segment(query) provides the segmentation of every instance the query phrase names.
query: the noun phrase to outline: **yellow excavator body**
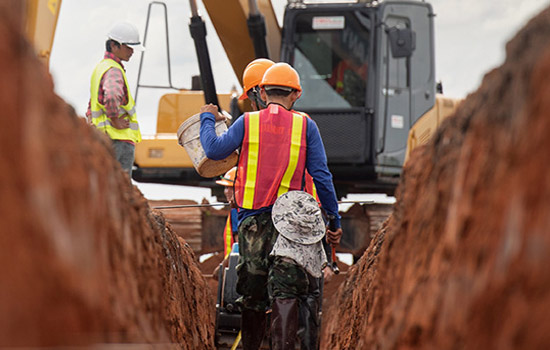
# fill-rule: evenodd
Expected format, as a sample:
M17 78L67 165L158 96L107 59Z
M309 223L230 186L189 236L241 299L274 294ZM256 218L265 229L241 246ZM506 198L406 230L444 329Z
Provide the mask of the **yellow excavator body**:
M174 93L169 93L162 96L159 102L157 122L157 134L148 136L144 135L142 141L137 146L135 152L135 164L142 168L156 168L160 167L167 168L193 168L193 164L186 151L178 143L176 132L179 126L190 117L199 112L202 105L204 105L204 96L202 91L181 91ZM219 94L218 98L221 108L228 111L232 94Z
M462 99L458 99L446 97L440 94L436 96L434 107L418 119L409 132L407 143L407 149L405 157L405 163L409 160L410 154L415 148L425 144L429 141L443 120L452 115L456 110L458 106L462 101Z

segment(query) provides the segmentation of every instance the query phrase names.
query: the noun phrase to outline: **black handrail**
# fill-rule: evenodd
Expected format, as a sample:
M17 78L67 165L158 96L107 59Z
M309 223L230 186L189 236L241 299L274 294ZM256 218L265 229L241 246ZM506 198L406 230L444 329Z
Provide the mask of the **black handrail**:
M148 32L149 22L151 13L151 9L153 5L161 5L164 10L165 27L166 39L166 53L167 57L168 77L168 86L158 85L144 85L140 84L141 75L143 63L145 52L142 53L140 60L139 68L138 73L136 90L134 96L135 101L137 102L139 88L171 89L177 90L181 90L181 88L174 87L172 83L171 74L170 48L169 43L168 19L167 16L167 7L164 2L156 1L152 1L148 7L146 23L144 35L143 45L146 47L147 36Z

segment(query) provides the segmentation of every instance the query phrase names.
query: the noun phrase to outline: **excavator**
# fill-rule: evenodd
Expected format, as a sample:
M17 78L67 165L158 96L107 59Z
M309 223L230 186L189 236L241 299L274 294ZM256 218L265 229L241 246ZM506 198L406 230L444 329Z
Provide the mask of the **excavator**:
M382 193L393 194L406 158L413 148L427 142L441 121L455 110L459 100L436 94L434 55L433 11L430 4L422 1L380 1L362 0L346 3L336 3L290 0L285 9L283 24L280 28L270 0L202 0L237 77L241 77L247 63L258 57L267 57L275 61L284 61L293 65L300 75L304 92L294 108L308 113L318 124L325 146L329 165L339 198L351 193ZM209 187L217 197L224 198L214 179L201 178L197 173L190 158L177 142L176 130L181 123L194 114L204 102L216 104L236 117L251 107L236 100L237 91L217 94L208 53L205 22L198 13L196 0L190 0L191 10L190 31L195 43L200 72L200 80L195 80L195 89L187 90L174 88L171 83L169 42L167 33L168 86L143 85L140 80L144 55L141 59L135 98L142 88L172 88L175 92L163 95L159 102L156 135L144 135L144 141L137 145L134 176L135 181ZM27 0L25 4L26 32L39 57L48 63L62 0ZM154 1L149 4L144 40L146 44L151 7L163 6L166 24L168 12L165 3Z
M22 10L24 21L23 25L28 39L35 49L37 55L47 67L49 65L49 61L59 14L62 0L28 0L20 3Z
M337 193L340 198L350 193L394 193L404 164L413 148L427 142L441 121L453 112L460 101L439 95L435 79L433 10L430 4L423 1L388 0L341 3L289 1L285 9L282 29L278 25L270 0L228 0L224 1L202 0L237 76L241 78L245 65L255 58L263 57L290 63L300 74L303 93L294 108L308 113L317 124L322 136ZM180 91L165 95L160 100L156 134L137 145L134 178L139 181L206 186L212 188L214 194L221 189L212 180L199 177L191 162L177 147L176 128L205 103L212 103L231 113L235 119L250 107L236 101L236 93L217 94L210 64L204 22L197 12L196 0L191 0L190 33L194 40L201 76L202 92ZM217 298L216 341L219 349L238 344L240 313L234 302L239 295L235 292L237 255L231 253L228 268L220 268ZM347 241L342 242L349 249L357 248L368 230L354 230L356 223L343 222ZM368 214L370 222L377 213Z
M237 76L241 78L245 65L255 58L262 57L288 62L299 72L304 92L294 107L309 114L317 123L324 141L329 165L339 198L351 193L394 193L406 156L414 147L427 141L439 122L454 111L458 101L436 94L434 55L433 11L430 4L422 1L361 1L345 3L318 3L307 1L289 1L285 9L282 29L278 23L270 0L202 0ZM188 156L178 147L175 132L180 124L198 111L202 103L213 103L237 117L249 107L235 99L236 92L217 95L209 60L204 22L196 10L195 0L191 0L190 32L195 42L201 76L202 91L179 91L164 95L159 102L156 134L145 138L136 148L134 181L190 185L209 187L217 197L222 198L221 190L212 179L200 178ZM415 131L415 124L423 125ZM138 90L143 87L138 80Z

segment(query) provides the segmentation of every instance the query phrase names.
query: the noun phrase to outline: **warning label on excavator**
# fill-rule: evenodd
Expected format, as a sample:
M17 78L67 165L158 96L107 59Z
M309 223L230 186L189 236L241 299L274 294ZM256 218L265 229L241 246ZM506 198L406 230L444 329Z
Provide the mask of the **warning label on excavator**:
M317 30L341 29L345 28L345 20L344 16L323 16L321 17L313 17L312 25L312 29Z
M392 115L391 118L391 126L392 128L403 129L404 127L404 117L399 115Z

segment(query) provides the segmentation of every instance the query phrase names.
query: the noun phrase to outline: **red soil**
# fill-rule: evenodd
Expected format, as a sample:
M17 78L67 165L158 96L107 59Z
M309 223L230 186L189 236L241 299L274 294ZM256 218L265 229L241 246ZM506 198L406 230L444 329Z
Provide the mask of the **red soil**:
M323 335L324 349L545 349L550 347L550 234L550 117L550 8L528 23L507 46L507 58L503 65L486 75L479 90L468 97L454 116L445 121L430 144L413 153L398 189L396 209L384 229L380 230L357 265L353 267L338 294L338 302L329 310L328 331Z
M213 306L205 281L196 265L192 251L165 223L161 214L150 210L141 193L134 187L113 158L109 140L74 114L71 108L53 93L53 83L45 68L35 56L31 47L22 39L19 1L9 1L0 3L0 102L2 106L0 136L0 346L23 346L27 347L91 345L105 343L148 343L187 349L212 349L214 321L210 312Z

